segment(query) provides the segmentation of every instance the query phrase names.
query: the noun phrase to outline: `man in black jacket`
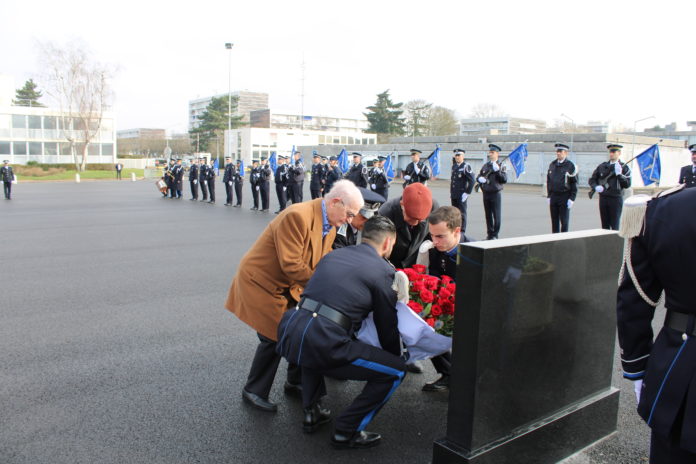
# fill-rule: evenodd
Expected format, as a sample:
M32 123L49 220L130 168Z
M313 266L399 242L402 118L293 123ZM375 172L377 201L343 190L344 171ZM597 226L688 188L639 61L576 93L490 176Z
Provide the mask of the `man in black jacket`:
M223 177L222 181L224 185L226 194L226 201L224 206L230 206L233 201L233 184L234 166L231 161L231 157L225 157L225 165Z
M325 194L329 192L334 183L342 178L343 174L338 166L338 160L336 156L331 156L329 159L329 163L328 172L326 173Z
M260 183L261 173L258 160L252 160L252 167L250 173L250 182L252 194L253 201L253 205L250 209L255 211L259 211L259 201Z
M207 173L207 182L208 192L211 200L207 203L214 204L215 202L215 182L216 174L213 162L212 163L212 159L210 164L207 168L206 175Z
M189 169L189 179L191 192L192 196L191 201L196 201L198 198L198 183L199 169L198 160L192 160L191 165Z
M693 144L688 147L691 153L692 164L682 167L680 171L679 182L680 184L684 184L687 188L696 187L696 144Z
M420 160L421 151L416 149L411 149L411 163L409 163L403 173L404 183L404 187L414 183L419 183L426 184L427 180L429 180L431 176L431 171L429 165L424 161Z
M561 143L555 144L557 159L550 163L547 174L547 194L552 226L552 233L567 232L569 227L569 216L571 207L576 199L577 191L577 169L573 162L567 159L569 147Z
M199 184L201 189L202 197L201 202L208 201L208 166L205 157L200 157L199 180Z
M367 186L367 178L368 176L367 169L362 162L362 154L355 152L351 154L353 158L353 163L350 167L348 172L346 173L345 178L353 182L356 186L364 188L368 187Z
M277 350L289 361L302 366L302 392L304 412L303 428L308 434L330 420L330 412L322 408L318 401L326 394L324 375L342 379L367 381L363 391L334 421L334 432L330 441L335 448L367 448L380 444L380 434L365 431L366 426L389 399L404 378L406 365L402 357L398 323L395 307L397 296L392 287L395 270L385 259L389 255L395 240L395 226L388 218L376 216L366 222L363 231L363 243L357 246L343 248L330 253L322 258L304 290L299 306L285 313L278 328ZM353 336L369 313L372 313L382 349L356 340Z
M287 199L288 173L288 167L286 163L288 157L281 154L278 158L278 165L275 174L275 187L279 205L279 209L274 214L278 214L286 208Z
M289 167L289 182L288 189L290 192L289 200L293 203L301 203L303 200L303 189L305 174L305 168L301 158L301 154L298 150L294 155L294 160L291 160L291 163Z
M631 171L628 165L621 162L620 159L622 145L615 144L611 144L606 147L609 151L609 160L600 164L594 171L588 182L591 189L599 194L599 206L601 223L603 229L614 230L618 230L623 203L623 191L631 186Z
M487 230L487 240L497 239L500 231L502 202L501 193L503 189L503 184L507 183L507 176L505 167L498 160L501 148L494 144L489 144L488 161L482 167L477 177L478 185L483 193L483 201Z
M376 193L386 200L388 197L389 185L389 181L383 167L384 166L384 162L387 158L384 156L380 155L375 162L375 166L370 170L369 179L370 188Z
M270 194L270 180L272 176L272 171L266 157L261 157L261 164L259 167L259 190L261 201L262 212L269 212Z
M324 169L321 163L321 157L315 152L313 155L313 161L311 173L310 183L310 187L311 199L313 199L321 197L323 187Z
M467 219L467 200L473 189L475 184L475 180L471 166L464 161L464 156L465 150L461 149L454 149L454 159L452 164L452 168L450 190L451 205L459 209L462 217L462 230L466 231Z
M9 160L4 160L3 165L0 169L0 178L2 178L4 190L5 200L11 200L11 191L12 183L14 179L14 174L12 168L9 164Z
M237 202L233 207L241 207L242 203L242 199L244 176L244 171L241 158L236 161L236 165L235 172L233 177L236 199L237 197Z

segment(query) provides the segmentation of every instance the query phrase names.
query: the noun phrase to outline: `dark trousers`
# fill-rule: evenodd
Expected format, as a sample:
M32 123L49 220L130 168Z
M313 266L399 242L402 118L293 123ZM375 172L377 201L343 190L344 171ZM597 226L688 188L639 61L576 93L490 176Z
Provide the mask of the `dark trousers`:
M192 181L190 181L190 187L191 191L192 199L196 200L198 197L198 186L197 182L195 183Z
M599 199L600 218L603 229L614 230L618 230L622 211L623 199L621 196L605 196L600 194Z
M491 193L483 192L483 201L487 230L487 239L498 238L501 224L501 192L495 192Z
M169 194L170 198L174 198L176 195L176 190L177 186L176 182L172 181L170 181L168 185L169 189Z
M459 209L461 213L462 217L462 226L461 231L464 232L466 231L467 219L467 201L461 201L461 195L457 198L451 198L451 205Z
M347 433L364 430L367 425L389 399L404 378L406 365L403 360L383 350L376 348L370 351L369 359L357 359L350 364L324 370L319 370L302 367L303 406L308 407L319 401L326 393L324 375L339 379L368 381L362 391L354 400L348 408L341 412L339 416L334 419L334 427L336 431Z
M243 182L235 182L234 186L235 190L235 194L237 199L237 205L241 206L242 202L242 198Z
M310 189L311 199L315 199L321 197L321 190L319 189Z
M116 172L116 176L117 180L121 180L122 178L122 172L121 170L117 170Z
M279 364L281 357L276 351L276 342L260 334L257 334L260 341L256 351L244 389L263 398L268 399ZM296 385L302 383L301 374L301 370L298 365L289 363L287 371L287 381Z
M253 209L258 209L259 207L259 193L260 187L258 191L257 189L257 185L255 185L251 184L252 195L253 201Z
M232 181L227 181L229 182L224 182L225 191L226 195L226 199L225 204L232 204L233 200L233 186L229 184Z
M202 201L206 201L208 198L207 181L202 181L199 181L202 195Z
M6 199L11 199L11 189L12 185L11 181L3 181L4 193Z
M431 358L431 362L438 373L442 375L449 376L451 371L451 353L447 352L440 355Z
M208 188L210 199L211 202L215 202L215 180L213 179L208 181Z
M383 188L378 188L374 190L374 192L382 196L386 201L388 198L388 196L389 188L387 187Z
M569 195L557 195L551 194L550 199L550 213L551 217L552 233L567 232L569 227L569 215L570 211L567 206L567 202L569 198Z
M283 211L286 207L287 201L287 188L285 185L281 184L275 184L276 192L279 204L279 211Z
M299 183L295 183L291 184L292 192L292 202L295 203L301 203L303 200L303 186L304 182L297 182Z
M679 447L679 434L673 434L675 437L665 438L658 436L654 431L651 433L650 456L650 464L691 464L696 463L696 453L689 452Z
M270 192L270 181L261 181L260 186L260 194L261 200L262 210L269 210L269 204L270 200L269 196Z

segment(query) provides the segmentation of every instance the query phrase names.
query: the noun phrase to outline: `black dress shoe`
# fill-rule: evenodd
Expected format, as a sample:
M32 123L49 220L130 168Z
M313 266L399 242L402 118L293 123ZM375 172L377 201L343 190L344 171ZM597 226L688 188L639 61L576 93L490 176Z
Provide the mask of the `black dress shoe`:
M258 210L258 208L257 207L254 207L250 208L250 210Z
M224 206L229 206L232 204L228 203L225 203Z
M261 210L261 212L267 212L270 210L268 209L265 209Z
M420 362L416 361L416 362L407 365L407 371L411 373L415 373L418 374L423 373L423 368Z
M449 391L449 383L450 375L441 375L438 379L432 382L427 383L422 387L422 391L430 392L434 392Z
M241 207L241 204L237 204L233 206L236 207L234 208Z
M270 412L277 412L277 404L273 403L268 400L261 397L244 389L243 388L242 396L245 401L254 407L263 411Z
M368 448L373 447L379 444L381 440L381 436L376 433L364 431L345 434L341 432L335 432L331 440L332 447L339 449L346 449L353 448L357 449L362 448Z
M284 390L286 394L302 397L302 388L301 384L293 384L286 380L284 384Z
M331 421L330 410L321 407L319 403L316 404L308 408L304 408L303 431L305 433L313 433L322 425Z

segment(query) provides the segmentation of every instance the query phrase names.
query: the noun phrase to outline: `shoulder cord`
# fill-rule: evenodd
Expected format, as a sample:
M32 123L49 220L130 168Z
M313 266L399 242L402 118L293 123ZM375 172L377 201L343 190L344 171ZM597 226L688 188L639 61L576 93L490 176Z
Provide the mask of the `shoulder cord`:
M653 307L657 307L664 299L664 293L663 291L656 302L654 301L645 293L637 279L632 265L631 252L632 238L625 240L624 249L624 257L619 276L618 284L620 285L624 277L624 269L627 269L632 282L636 290L646 303Z

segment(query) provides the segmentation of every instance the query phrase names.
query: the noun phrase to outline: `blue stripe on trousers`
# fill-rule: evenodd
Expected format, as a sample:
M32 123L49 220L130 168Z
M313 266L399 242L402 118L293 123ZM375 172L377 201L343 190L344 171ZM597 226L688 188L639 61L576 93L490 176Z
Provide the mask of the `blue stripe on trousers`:
M390 375L398 376L394 382L391 389L380 404L376 408L369 412L365 418L361 422L356 431L362 431L373 418L377 411L387 402L401 382L404 376L404 372L372 361L368 361L361 359L357 359L351 364Z

